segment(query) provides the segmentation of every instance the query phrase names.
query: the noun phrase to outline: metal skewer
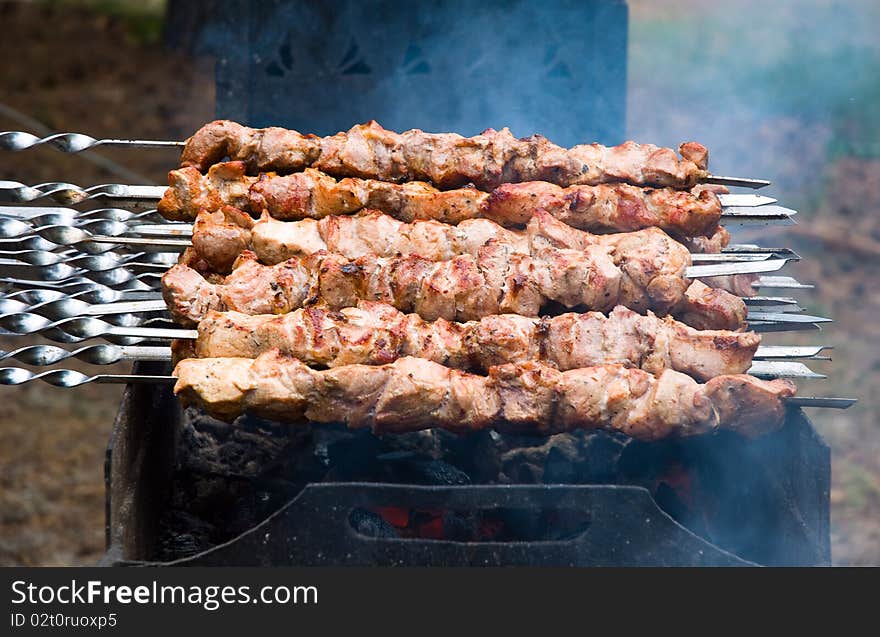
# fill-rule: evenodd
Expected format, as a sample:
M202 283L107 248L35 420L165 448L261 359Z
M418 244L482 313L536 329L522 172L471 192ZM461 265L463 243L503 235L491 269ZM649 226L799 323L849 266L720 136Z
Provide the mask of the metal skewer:
M25 369L13 367L0 368L0 385L19 385L36 381L44 382L57 387L71 388L90 383L140 384L145 383L168 384L175 383L178 379L171 375L132 375L102 374L90 376L73 370L52 370L39 373L35 373ZM785 399L787 406L800 407L818 407L823 408L846 409L856 403L857 399L830 397L793 397Z
M802 284L793 278L786 276L762 276L752 284L752 288L773 288L796 289L813 289L815 286L811 284Z
M75 343L94 338L104 338L113 342L120 338L121 344L132 344L141 340L165 340L179 338L182 331L178 328L151 327L138 316L122 314L114 318L115 323L92 317L73 317L53 321L43 316L31 313L15 313L0 316L0 327L18 335L40 335L59 343Z
M70 388L90 383L139 384L167 384L174 383L177 379L173 376L124 375L114 374L102 374L90 376L73 370L53 370L37 373L22 368L10 367L0 368L0 385L14 386L36 381L41 381L57 387Z
M122 362L145 361L172 361L172 356L170 347L154 346L133 346L101 344L87 346L72 350L67 350L56 346L46 345L27 346L7 352L0 349L0 361L13 359L32 366L50 366L71 359L97 365L108 365Z
M759 189L770 185L771 181L760 179L733 177L713 175L707 175L702 181L702 183L716 184L721 185Z
M0 150L15 151L21 151L45 144L50 145L60 151L68 153L76 153L100 146L109 146L139 148L181 148L185 146L186 141L135 140L113 139L99 139L79 133L59 133L41 138L26 132L17 131L0 132ZM769 185L769 181L758 179L709 175L701 181L705 183L745 187L756 189Z
M113 139L99 139L80 133L60 133L40 138L27 132L17 131L0 132L0 150L13 151L21 151L41 145L49 145L60 151L68 153L78 153L99 146L110 146L134 148L181 148L186 145L184 141L135 140Z
M40 345L28 346L9 351L0 350L0 361L13 359L29 365L40 366L49 366L71 359L76 359L90 364L105 365L128 361L172 361L172 350L166 346L124 346L105 344L99 344L68 350L53 345ZM825 376L814 372L802 363L786 361L765 361L757 358L747 373L762 378L776 378L781 377L798 378L825 378ZM187 333L194 330L180 330Z

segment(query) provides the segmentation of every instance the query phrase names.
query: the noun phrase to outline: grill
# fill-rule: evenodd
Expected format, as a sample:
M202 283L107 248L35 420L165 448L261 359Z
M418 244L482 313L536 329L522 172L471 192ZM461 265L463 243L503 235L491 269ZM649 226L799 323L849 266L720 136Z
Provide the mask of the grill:
M67 387L93 382L128 382L107 453L107 564L414 565L828 565L830 454L799 407L847 407L848 399L798 397L790 400L783 428L754 440L731 434L647 443L601 432L542 437L482 432L461 436L435 431L383 436L322 426L294 429L248 416L229 427L192 408L182 411L171 392L168 339L194 337L169 322L157 288L159 277L191 241L192 225L168 223L153 210L165 188L133 184L0 184L0 234L9 249L0 266L7 293L0 303L0 327L12 333L43 336L70 347L34 345L3 353L3 359L50 366L72 358L94 364L135 361L132 375L87 374L61 369L39 372L8 366L0 375L6 385L40 380ZM194 2L171 16L170 42L217 56L218 115L258 125L285 125L327 135L374 116L389 127L474 132L501 122L571 145L585 139L620 140L624 128L626 5L622 2L559 3L551 12L491 1L457 4L443 13L396 2L334 2L333 12L303 3L230 1L203 17ZM777 272L799 256L786 248L734 245L717 254L693 254L692 278L752 272L757 295L747 297L750 327L761 332L812 330L829 319L804 314L797 300L778 291L811 287ZM822 360L822 344L793 347L761 346L750 373L763 377L822 377L800 360ZM794 212L757 193L721 195L725 226L789 223ZM21 150L47 142L68 153L108 144L151 149L183 142L96 139L75 133L46 137L0 132L0 149ZM715 177L710 181L749 187L761 186L761 180ZM513 68L530 70L529 82L503 82ZM196 33L173 26L200 23ZM98 337L110 343L73 345Z
M751 441L733 434L648 444L602 433L579 437L580 454L535 451L546 439L535 440L506 462L506 471L518 484L488 484L485 466L493 442L480 435L447 441L444 466L428 466L431 456L413 450L419 443L317 428L299 442L299 452L266 441L271 424L252 420L235 425L259 439L230 440L230 427L189 410L181 414L175 398L164 388L133 386L126 390L107 456L109 564L171 563L193 565L407 565L411 566L600 565L825 565L830 563L829 509L830 453L800 409L791 409L781 430ZM143 363L142 374L163 371ZM338 466L333 453L346 458Z

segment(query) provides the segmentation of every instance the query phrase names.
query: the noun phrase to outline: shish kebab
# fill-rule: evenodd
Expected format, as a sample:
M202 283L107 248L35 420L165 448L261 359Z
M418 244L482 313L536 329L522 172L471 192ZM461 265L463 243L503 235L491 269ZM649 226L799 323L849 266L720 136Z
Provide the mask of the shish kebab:
M354 259L370 254L380 257L413 254L436 261L448 260L459 254L477 254L480 247L490 239L510 245L516 253L529 254L542 247L552 247L582 250L591 245L607 246L614 250L621 246L628 251L626 255L615 259L616 264L639 257L638 251L654 249L658 255L669 252L670 239L664 234L652 228L634 232L608 235L593 235L564 224L540 208L534 211L524 231L507 229L487 219L471 219L454 226L431 220L421 220L405 223L379 212L362 212L355 216L336 216L287 222L278 221L265 214L256 222L238 209L227 206L214 213L201 212L193 225L192 248L180 261L219 274L228 273L239 253L250 249L263 264L273 265L292 257L308 255L321 249ZM707 283L714 288L720 288L741 296L752 295L752 275L724 277ZM729 239L727 231L720 227L713 237L685 242L696 253L719 253Z
M183 145L181 165L195 167L202 171L226 158L244 161L251 172L275 171L298 172L310 166L333 176L370 178L386 181L430 181L444 190L471 183L482 189L491 189L504 182L529 181L548 181L561 185L625 182L637 185L689 188L700 182L759 187L769 184L763 180L717 177L707 173L708 150L696 142L683 143L679 149L680 159L672 149L629 141L613 147L585 143L565 150L539 135L516 139L506 127L500 131L490 129L470 138L450 133L431 134L415 129L400 133L386 130L374 121L352 127L349 131L323 138L275 127L255 130L227 120L217 120L202 127L184 143L110 139L99 140L75 133L60 134L40 139L26 133L12 131L0 133L0 150L23 150L46 142L65 152L78 152L97 145L120 145L138 147L159 147Z
M37 334L54 341L74 343L100 337L117 343L172 340L172 347L135 345L87 345L73 350L47 345L33 345L0 352L0 360L14 359L30 365L46 366L72 359L99 365L141 360L170 361L188 357L254 357L275 347L314 366L331 367L352 363L383 364L404 356L418 356L458 368L481 371L496 364L536 359L563 369L618 363L658 373L667 367L703 380L719 375L747 372L760 377L825 378L802 364L785 359L822 359L823 346L785 347L759 347L760 337L753 332L698 330L672 320L640 315L618 306L607 316L600 313L566 314L538 319L511 315L497 315L466 323L428 322L417 315L402 313L387 304L364 301L356 307L334 311L312 306L283 315L252 316L234 312L210 312L196 330L161 327L162 320L108 322L86 315L57 319L12 308L13 314L5 314L7 304L16 305L16 300L4 301L0 325L14 334Z
M87 375L71 370L54 370L37 374L21 368L0 368L0 385L17 385L40 380L63 388L94 382L153 383L175 382L175 391L185 404L197 404L212 416L229 421L245 412L288 423L343 423L352 428L369 427L380 433L442 428L463 433L489 427L544 435L577 429L608 429L646 440L706 433L725 427L747 435L759 435L779 428L787 404L848 407L850 401L794 397L795 386L786 380L761 380L748 375L719 376L702 385L684 374L665 369L658 378L644 371L611 364L562 372L536 361L492 367L486 376L470 374L421 359L405 357L383 366L348 365L326 370L314 370L298 360L274 350L253 359L235 358L187 359L178 363L172 375Z
M670 262L689 257L687 250L656 228L605 235L595 235L565 225L540 208L536 210L523 231L508 229L486 219L467 220L455 226L430 220L420 220L404 223L378 211L366 211L355 216L329 216L318 220L278 221L265 214L256 222L239 210L228 206L214 213L201 212L193 225L192 254L187 260L203 260L213 273L226 274L241 251L252 250L263 264L274 265L292 257L299 257L323 250L354 259L371 254L380 257L414 254L435 261L445 261L462 254L476 255L481 247L490 240L508 246L516 254L530 254L547 247L583 250L591 246L601 246L613 251L619 261L642 258L642 251L652 250L658 254L666 254Z
M657 377L641 370L612 365L560 371L536 361L492 367L486 376L470 374L421 359L405 357L383 366L348 365L322 371L314 370L297 359L274 350L253 359L239 358L186 359L177 364L175 392L185 404L196 404L215 417L229 421L245 412L283 422L345 423L350 428L370 428L377 433L399 433L430 428L442 428L462 433L492 427L505 431L522 431L544 435L580 429L610 429L644 440L705 433L721 428L733 429L745 435L756 435L777 429L784 419L785 401L795 394L795 386L786 380L765 381L746 375L719 376L702 385L688 376L667 369Z
M396 251L436 258L437 249L424 247L432 239L449 246L444 252L452 255L460 244L474 243L467 237L496 235L522 243L523 232L505 229L486 219L468 220L456 227L433 221L417 221L405 224L384 215L363 212L353 217L327 217L317 221L310 219L293 222L280 222L266 216L255 222L247 215L227 206L215 213L201 213L195 224L188 226L189 239L175 240L173 246L149 236L138 240L142 249L152 249L162 244L163 251L180 252L194 245L195 251L211 270L220 273L227 272L236 255L244 248L254 250L263 262L273 263L279 261L279 255L294 256L323 243L335 243L347 233L356 232L373 238L360 242L370 244L386 256ZM82 256L73 261L65 261L63 256L47 250L47 246L35 245L38 249L29 249L29 242L0 242L1 247L18 247L22 249L0 251L0 257L23 261L18 267L58 265L62 269L71 273L78 264L88 270L103 271L132 262L136 268L150 256L133 258L106 254L106 250L88 250L104 256ZM727 231L720 227L712 237L695 237L683 242L692 250L692 262L747 262L778 258L798 258L792 251L764 250L750 246L737 246L724 251L729 238ZM41 228L40 234L63 245L94 246L89 241L131 243L128 238L94 236L84 227L53 226ZM754 295L751 285L755 277L715 277L709 284L743 296ZM29 228L25 224L12 219L3 219L0 225L0 236L15 235ZM594 237L557 222L561 234L576 235L597 243L614 242L613 236ZM105 224L116 225L114 221L96 220L85 223L91 228L104 229ZM394 240L374 236L379 232L393 232ZM59 215L45 215L49 222ZM328 241L321 240L321 235L328 235Z
M198 323L208 310L235 310L250 314L284 313L320 301L335 309L355 305L361 300L384 301L406 312L414 312L426 319L473 320L491 314L512 313L535 317L551 301L569 308L582 307L590 310L607 311L620 304L639 311L653 310L662 314L672 313L694 327L737 329L743 324L747 312L742 299L724 291L711 289L696 280L689 285L686 277L687 257L676 260L654 258L641 265L635 260L618 268L605 246L590 246L583 250L546 248L533 254L515 254L509 247L489 240L475 255L459 255L447 261L436 262L414 255L388 257L364 256L353 260L334 253L317 252L302 258L293 258L273 266L261 265L251 251L242 252L229 275L215 284L184 263L173 266L162 276L163 297L173 318L185 325Z
M258 217L264 211L278 220L318 219L331 215L349 215L364 209L377 209L402 221L431 220L454 224L470 219L486 218L507 227L528 223L533 209L542 208L564 223L580 229L596 232L632 231L648 227L658 227L674 235L687 237L711 234L723 217L722 200L709 188L700 186L690 191L642 188L626 184L577 185L564 188L548 182L504 183L488 194L472 187L441 191L424 182L397 183L355 178L336 179L313 169L284 176L265 174L255 177L246 176L244 162L228 162L211 166L205 176L193 167L170 170L168 188L156 209L164 218L174 221L192 221L201 210L212 212L228 204Z

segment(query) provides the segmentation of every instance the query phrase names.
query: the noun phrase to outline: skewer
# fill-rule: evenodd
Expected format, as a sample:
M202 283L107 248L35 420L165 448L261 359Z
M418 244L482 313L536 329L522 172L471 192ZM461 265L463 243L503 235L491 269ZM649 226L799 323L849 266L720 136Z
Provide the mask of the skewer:
M57 387L71 388L90 383L141 384L147 383L158 384L171 384L177 381L176 377L169 375L134 375L102 374L90 376L73 370L52 370L39 373L35 373L25 369L13 367L0 368L0 385L19 385L36 381L44 382ZM856 403L856 399L832 397L795 397L785 399L786 404L793 407L812 407L842 409L846 409Z
M750 297L743 297L744 302L751 307L797 307L798 300L790 297L762 296L752 296ZM801 311L800 309L793 311ZM776 310L779 311L786 311L784 310Z
M74 256L69 253L60 253L48 250L0 250L0 258L15 259L36 266L45 266L60 263L92 270L110 269L112 263L116 263L118 267L126 265L137 256L152 255L146 259L151 263L163 263L169 266L174 264L176 258L173 254L180 253L192 245L191 239L159 239L147 237L94 236L79 242L79 236L87 232L86 230L55 226L43 235L61 239L60 245L68 244L64 237L74 235L69 241L75 245L82 243L95 243L107 245L107 249L103 251L95 251L102 256L87 260L83 255ZM724 251L720 253L692 253L691 258L693 263L749 262L780 258L788 260L797 260L801 257L792 251L780 249L763 252L749 251L741 253L733 251ZM136 246L141 252L124 256L110 252L114 246Z
M802 284L793 278L786 276L763 276L753 283L752 287L757 289L762 288L774 288L797 289L813 289L815 286L811 284Z
M92 288L87 288L67 294L58 289L42 289L20 290L0 298L0 314L23 313L37 313L52 319L69 318L77 316L98 316L119 313L162 311L166 309L163 303L161 292L141 290L117 290L103 286L96 286ZM789 321L790 316L803 311L793 300L779 297L780 301L789 304L769 305L750 305L748 296L745 300L750 310L748 316L751 320L761 323L779 321L783 322L820 323L832 321L828 318L800 315L795 321ZM768 313L766 309L776 310ZM774 297L762 297L769 300Z
M106 344L84 346L74 350L67 350L56 346L46 345L29 346L6 352L0 349L0 360L15 360L28 365L39 366L50 366L71 359L97 365L108 365L122 362L145 361L172 361L172 351L169 347L153 346L122 346Z
M162 186L117 184L103 184L87 187L65 182L47 182L29 186L21 182L9 181L0 181L0 203L26 203L45 199L49 199L65 205L72 205L95 199L123 202L132 202L142 205L160 201L168 187ZM755 195L722 194L718 196L723 209L721 217L736 222L738 218L758 217L775 218L787 218L797 212L788 208L772 205L778 200L774 198ZM15 214L11 211L2 214ZM151 210L144 214L155 212Z
M150 326L139 317L125 314L114 317L115 323L91 317L73 317L53 321L43 316L31 313L15 313L0 316L0 327L18 335L40 335L59 343L76 343L93 338L122 339L122 344L130 344L145 339L153 339L166 340L180 337L181 329Z
M803 407L829 408L838 409L847 409L858 402L857 399L847 398L825 397L808 397L804 396L800 397L796 396L785 400L788 406Z
M32 263L19 260L20 255L15 255L16 259L0 259L0 277L23 277L51 282L59 282L81 277L104 285L113 286L147 277L159 278L172 262L165 257L136 255L142 261L130 261L115 255L84 255L67 259L61 259L51 253L27 254ZM688 278L700 278L740 274L773 272L779 270L787 263L787 259L766 259L761 261L737 260L731 258L726 260L731 262L689 266L684 274Z
M164 330L161 334L153 331L141 332L140 327L143 320L139 315L160 312L164 313L167 308L162 297L152 299L92 304L80 299L67 297L29 306L19 301L7 299L0 301L0 327L18 335L40 334L54 341L68 343L95 337L180 338L195 338L193 330ZM747 318L749 329L756 332L818 330L820 324L830 322L828 318L787 313L773 314L752 313ZM789 349L776 350L772 358L807 358L800 350ZM94 317L105 317L106 321Z
M40 366L50 366L72 358L91 364L106 365L127 361L172 361L172 350L166 346L122 346L106 344L83 346L72 351L50 345L42 345L28 346L9 351L0 350L0 361L13 359L29 365ZM825 376L814 372L802 363L786 361L766 361L757 358L747 373L764 378L788 377L793 378L825 378ZM191 332L194 330L181 330L181 332Z
M99 146L138 148L181 148L186 145L184 141L137 140L112 139L99 139L80 133L60 133L40 138L30 133L19 131L0 132L0 149L8 151L20 151L42 145L49 145L60 151L68 153L78 153Z
M770 185L771 181L760 179L733 177L713 175L708 175L701 181L704 183L740 187L744 187L754 189L759 189Z
M134 281L141 281L154 279L157 283L168 266L145 263L140 264L145 271L137 274L129 269L122 267L93 271L81 268L74 268L64 263L45 266L35 266L16 261L0 260L0 276L14 279L25 276L27 280L36 281L44 285L48 282L58 284L77 282L84 280L112 287L127 284Z
M59 312L54 315L62 318L48 317L32 313L22 312L0 315L0 326L5 327L18 334L27 334L40 333L51 337L59 332L64 332L60 342L72 342L105 336L118 337L145 338L163 340L177 339L186 340L195 340L198 336L197 330L178 328L155 328L144 325L115 325L102 320L90 317L100 315L98 311L92 311L87 314L65 317ZM760 360L811 359L826 360L818 355L830 347L823 345L815 346L759 346L753 359ZM118 304L121 310L126 304ZM157 301L157 307L163 302Z
M146 281L139 279L131 279L120 284L111 286L102 284L83 277L78 277L58 282L48 282L44 280L24 279L1 277L0 284L11 285L22 291L38 289L46 289L59 291L71 294L84 291L103 290L133 291L158 293L156 286L151 284L148 277Z
M13 239L0 239L0 249L7 251L36 250L43 250L52 251L58 249L59 245L37 236L32 235L25 238ZM102 252L112 250L112 247L105 248L99 244L95 244L97 251ZM74 247L81 247L84 251L89 249L89 244Z
M27 306L14 301L0 301L0 326L16 334L43 333L43 329L49 331L46 337L55 340L56 329L63 329L62 325L49 325L53 321L58 322L90 317L125 317L134 323L137 315L158 312L166 313L165 300L157 299L91 305L76 299L62 299L35 306ZM757 319L747 316L749 330L759 333L779 331L808 331L820 329L819 324L831 322L829 318L783 313L768 319ZM64 334L59 342L69 342L70 334ZM120 335L117 331L110 335Z
M99 255L85 255L76 250L67 250L60 252L41 250L7 251L0 250L0 269L5 265L19 265L8 263L13 260L35 267L45 267L64 264L71 268L79 268L97 272L110 270L123 267L138 269L146 271L159 271L172 265L177 261L176 256L165 253L131 253L122 255L111 252L107 252Z
M117 208L99 208L79 211L75 208L63 207L23 206L0 206L0 216L26 222L33 226L48 225L55 223L76 223L89 220L98 219L118 221L130 223L147 222L153 221L158 223L173 224L177 222L166 221L155 209L138 212Z
M93 304L77 298L67 297L45 302L29 305L16 300L0 299L0 318L13 314L37 314L51 320L57 320L82 316L106 316L118 314L130 314L152 312L163 312L168 309L162 298L154 299Z
M168 384L176 382L176 378L172 376L163 376L104 374L90 376L73 370L54 370L38 373L34 373L22 368L10 367L0 368L0 385L14 386L36 381L41 381L57 387L70 388L90 383L137 384Z
M41 138L26 132L17 131L0 132L0 149L11 151L20 151L46 144L66 153L77 153L99 146L142 148L180 148L185 147L186 141L133 140L113 139L99 139L79 133L60 133ZM769 185L771 182L759 179L709 175L702 180L705 183L744 187L756 189Z
M1 301L16 301L28 307L28 311L32 311L42 305L48 303L66 299L76 299L94 304L114 303L124 301L132 301L161 299L161 292L155 291L119 290L103 287L98 287L68 294L60 290L42 289L34 289L20 290L7 294Z
M752 312L748 312L748 319L751 324L752 321L771 322L808 323L812 323L816 324L833 322L833 319L822 317L792 313L788 312L782 313L762 312L758 311Z
M768 360L799 358L805 358L827 360L831 359L828 357L821 357L820 354L825 350L832 349L831 346L818 345L820 346L759 346L755 357Z
M723 193L717 195L723 207L757 207L777 203L777 199L763 195L732 193Z
M12 181L0 181L0 203L24 203L48 199L67 205L73 205L95 199L105 199L123 205L127 203L136 209L150 202L156 202L161 198L166 188L162 186L143 186L119 184L104 184L83 188L77 185L64 182L47 182L32 186Z

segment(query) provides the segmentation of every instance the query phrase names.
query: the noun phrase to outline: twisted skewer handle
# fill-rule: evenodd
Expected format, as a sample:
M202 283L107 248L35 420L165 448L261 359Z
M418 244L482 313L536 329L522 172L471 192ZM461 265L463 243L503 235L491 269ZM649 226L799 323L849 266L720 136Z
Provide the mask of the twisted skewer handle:
M106 344L99 344L82 347L74 350L67 350L56 346L46 345L27 346L11 351L0 350L0 361L12 359L29 365L40 366L50 366L71 359L79 360L90 364L101 365L107 365L129 361L171 361L171 350L167 347L139 346L121 346Z
M0 316L0 327L16 335L39 335L55 342L66 343L75 343L100 337L122 344L133 344L144 339L177 339L182 333L180 329L148 327L142 317L130 314L121 314L113 317L113 323L93 317L72 317L55 320L33 313L12 313Z
M35 314L51 320L89 316L105 316L125 314L139 314L147 312L163 312L167 309L163 299L124 300L120 301L91 303L84 299L89 298L108 298L110 294L90 294L86 292L90 296L84 297L77 295L62 295L57 298L30 304L14 299L5 298L0 300L0 319L7 320L8 316L16 314Z
M93 235L116 236L131 233L139 235L144 234L159 234L159 228L169 227L164 233L170 235L180 233L191 234L191 224L178 224L167 222L160 224L138 223L142 221L155 221L157 214L154 209L139 213L116 208L106 208L86 211L81 213L75 210L64 208L44 208L47 212L37 215L26 216L20 212L28 207L0 207L0 239L12 239L39 236L52 243L59 245L77 245L88 250ZM175 228L176 224L187 228Z
M112 267L108 269L103 269L99 262L91 265L97 268L93 270L82 267L84 262L77 261L77 267L73 267L67 263L57 263L41 266L6 259L0 261L0 277L16 279L21 278L33 281L39 282L44 286L48 283L59 284L83 279L106 286L113 287L137 281L151 280L157 284L168 265L147 263L138 264L130 263L125 267ZM129 267L136 267L144 271L137 273L133 272Z
M21 131L6 131L0 133L0 150L15 151L20 151L43 145L49 145L60 151L68 153L78 153L99 146L119 146L137 148L179 148L184 146L186 142L178 141L105 139L97 139L87 135L78 133L60 133L40 138L32 134Z
M145 253L141 252L122 255L110 251L97 255L83 254L76 250L66 250L62 252L43 250L25 250L21 251L0 251L1 266L14 265L4 260L14 260L30 266L41 268L52 266L65 265L73 269L81 269L93 272L102 272L120 268L132 268L142 271L153 271L160 272L177 262L176 255L168 253Z
M76 277L58 282L48 282L44 280L26 279L11 277L4 277L0 274L0 283L13 286L22 292L36 290L45 290L58 291L67 294L73 294L85 291L112 290L126 292L136 292L151 295L144 298L157 298L160 294L152 277L145 280L135 279L113 286L104 285L83 277Z
M77 185L64 182L50 182L29 186L18 182L0 181L0 202L7 203L25 203L45 199L50 199L66 205L71 205L98 198L105 198L113 200L156 201L163 196L165 188L160 186L137 186L121 184L104 184L83 188Z
M92 304L107 304L128 301L157 300L161 298L161 293L135 290L118 290L102 287L69 293L60 290L42 289L31 289L19 290L6 295L0 300L0 307L17 307L21 308L12 311L32 311L49 303L65 300L76 300ZM0 314L9 313L0 310Z
M76 387L90 383L172 383L177 380L174 376L121 375L104 374L91 376L72 370L51 370L39 373L35 373L25 369L13 367L0 368L0 385L14 386L21 385L36 381L40 381L57 387L68 388Z

